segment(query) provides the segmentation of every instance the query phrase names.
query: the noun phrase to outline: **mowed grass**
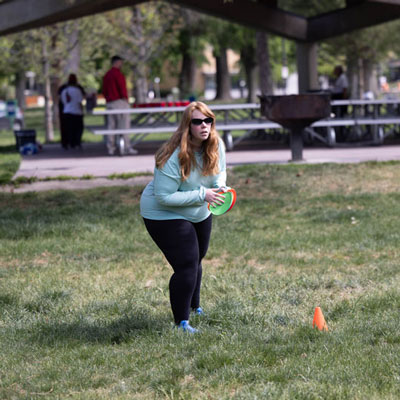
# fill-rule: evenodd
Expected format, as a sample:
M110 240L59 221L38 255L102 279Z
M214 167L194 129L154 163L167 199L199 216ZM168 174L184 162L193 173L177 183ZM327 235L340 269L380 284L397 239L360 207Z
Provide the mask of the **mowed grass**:
M17 150L15 136L13 131L9 129L0 129L0 185L20 183L24 181L29 181L29 179L21 179L16 182L12 182L12 178L18 170L21 160L21 156ZM34 129L36 132L36 141L42 145L46 143L44 125L44 109L38 108L31 108L24 111L24 129ZM102 136L94 135L93 133L86 129L83 135L83 142L98 142L104 139ZM101 125L104 119L102 117L91 115L85 115L85 125ZM55 126L54 133L54 139L53 143L60 143L60 131Z
M173 329L167 286L172 271L145 231L139 212L140 187L101 188L94 190L0 195L0 399L7 399L311 399L398 399L400 395L400 273L399 263L400 219L400 163L365 163L356 165L272 166L246 166L230 171L228 183L238 191L237 204L228 214L215 218L211 244L204 266L202 305L206 313L204 318L192 318L192 324L202 331L193 337ZM320 332L311 327L315 306L321 306L330 331Z
M0 129L0 185L3 185L9 183L14 175L17 171L19 167L21 158L19 154L16 149L16 144L14 135L12 131L8 130Z

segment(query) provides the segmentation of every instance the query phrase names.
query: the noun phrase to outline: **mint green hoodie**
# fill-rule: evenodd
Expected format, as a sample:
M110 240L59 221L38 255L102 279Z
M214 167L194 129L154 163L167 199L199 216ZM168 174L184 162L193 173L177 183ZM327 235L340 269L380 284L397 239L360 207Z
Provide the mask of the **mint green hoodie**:
M225 147L221 139L219 141L219 168L220 172L216 175L210 176L203 176L201 172L202 160L202 152L195 152L197 167L192 170L188 178L182 182L178 156L180 151L179 147L174 151L166 163L161 169L155 168L154 173L154 178L146 187L141 197L140 206L140 211L143 218L155 220L185 219L195 223L205 220L210 214L205 199L206 189L211 188L217 188L226 185L226 168Z

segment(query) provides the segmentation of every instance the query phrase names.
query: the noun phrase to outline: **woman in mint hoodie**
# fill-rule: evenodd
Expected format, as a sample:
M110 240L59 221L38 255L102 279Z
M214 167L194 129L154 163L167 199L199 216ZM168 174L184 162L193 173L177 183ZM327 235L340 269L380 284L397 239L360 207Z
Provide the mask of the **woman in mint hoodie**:
M155 156L156 166L154 172L154 178L145 188L140 201L141 214L149 234L165 256L174 271L169 284L170 300L175 322L178 327L187 332L194 333L198 331L189 325L189 315L191 310L198 314L203 314L200 304L200 291L202 275L202 266L201 262L207 251L212 227L212 218L206 203L222 204L224 197L217 191L226 190L226 174L225 147L215 128L215 116L206 104L199 102L191 102L184 111L179 127L173 135L157 152Z

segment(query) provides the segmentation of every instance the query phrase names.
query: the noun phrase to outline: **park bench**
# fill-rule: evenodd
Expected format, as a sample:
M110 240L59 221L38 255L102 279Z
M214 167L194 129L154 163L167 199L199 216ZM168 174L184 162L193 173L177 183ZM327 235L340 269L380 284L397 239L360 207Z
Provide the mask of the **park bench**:
M309 142L317 140L331 147L346 146L350 143L361 143L365 145L373 144L377 145L382 144L385 138L390 135L397 134L400 123L399 107L400 100L338 100L330 102L333 110L338 106L344 106L348 107L348 113L342 118L333 117L318 121L305 129L304 134ZM171 104L169 106L151 105L121 110L95 110L92 115L102 115L106 117L112 114L131 114L131 128L108 130L106 120L102 126L87 126L96 135L117 135L117 148L120 154L124 154L124 141L122 135L128 134L133 136L132 145L139 143L148 135L158 133L173 133L177 128L183 112L187 106ZM217 130L221 133L228 151L233 150L234 146L250 136L255 132L277 132L284 133L284 129L277 123L265 119L260 113L260 105L256 103L247 103L245 104L222 104L210 106L217 119ZM340 128L345 130L345 140L342 144L337 141L337 133ZM236 136L231 135L236 131Z

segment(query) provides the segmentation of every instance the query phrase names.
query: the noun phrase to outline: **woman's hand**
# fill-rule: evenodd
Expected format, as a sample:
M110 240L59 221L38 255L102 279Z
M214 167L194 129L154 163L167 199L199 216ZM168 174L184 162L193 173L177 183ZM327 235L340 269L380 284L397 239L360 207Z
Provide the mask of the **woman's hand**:
M218 193L220 191L219 187L218 189L206 189L206 192L205 201L211 204L211 206L220 205L224 204L225 198L222 194Z
M222 186L218 188L219 193L220 192L224 192L225 193L230 189L232 188L226 186Z

